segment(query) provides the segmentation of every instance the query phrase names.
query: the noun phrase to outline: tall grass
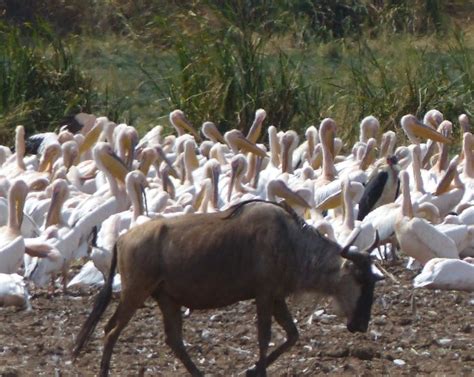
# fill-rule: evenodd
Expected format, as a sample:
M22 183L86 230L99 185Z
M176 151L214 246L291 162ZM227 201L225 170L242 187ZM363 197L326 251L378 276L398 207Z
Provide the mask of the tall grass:
M57 126L59 120L69 113L90 109L92 93L91 83L72 61L70 56L60 40L56 39L47 25L43 24L22 29L2 24L0 30L0 143L5 143L9 140L16 125L21 124L25 126L27 133L37 132Z

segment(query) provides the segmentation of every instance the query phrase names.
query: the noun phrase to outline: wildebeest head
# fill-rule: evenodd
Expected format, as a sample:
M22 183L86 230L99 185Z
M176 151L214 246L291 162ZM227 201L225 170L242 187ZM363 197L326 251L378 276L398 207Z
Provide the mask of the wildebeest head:
M341 312L347 319L347 329L351 332L366 332L371 314L375 284L381 277L373 272L372 263L370 255L370 251L377 245L379 240L377 234L374 244L366 250L362 251L355 250L350 246L355 239L342 249L341 256L345 258L341 271L341 279L335 297L336 304Z

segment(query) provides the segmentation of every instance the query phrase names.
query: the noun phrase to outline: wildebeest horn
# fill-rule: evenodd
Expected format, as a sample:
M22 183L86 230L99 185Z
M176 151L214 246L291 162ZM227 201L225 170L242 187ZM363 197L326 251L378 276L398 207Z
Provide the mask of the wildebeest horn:
M375 236L374 241L371 246L370 246L366 249L364 251L369 253L370 255L370 252L379 246L380 239L379 234L377 229L375 232Z
M341 256L346 257L347 253L348 253L350 248L353 244L359 235L361 231L360 227L356 227L351 233L348 238L348 240L346 244L341 251Z

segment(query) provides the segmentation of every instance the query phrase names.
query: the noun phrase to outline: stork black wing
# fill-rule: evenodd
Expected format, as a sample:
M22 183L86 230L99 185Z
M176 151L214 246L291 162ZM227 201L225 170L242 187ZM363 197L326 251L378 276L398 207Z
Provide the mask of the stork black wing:
M374 206L377 201L381 196L388 178L388 174L386 171L382 171L372 178L367 184L365 188L361 199L359 203L359 207L358 218L359 221L363 220L368 213L371 212Z
M25 153L28 154L37 154L40 146L44 139L44 135L42 134L38 134L28 137L25 141Z

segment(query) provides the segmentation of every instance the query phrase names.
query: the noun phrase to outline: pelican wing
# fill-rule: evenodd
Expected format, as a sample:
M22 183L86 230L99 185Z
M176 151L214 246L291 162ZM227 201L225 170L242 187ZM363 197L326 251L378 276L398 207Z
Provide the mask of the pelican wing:
M417 218L410 220L413 233L423 245L426 245L437 257L444 258L460 258L454 241L423 219Z
M422 271L414 280L414 288L423 288L451 290L460 290L474 292L474 265L459 259L434 258L426 263Z

